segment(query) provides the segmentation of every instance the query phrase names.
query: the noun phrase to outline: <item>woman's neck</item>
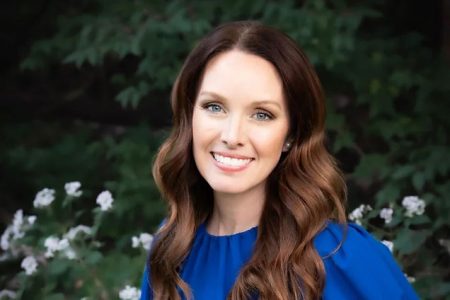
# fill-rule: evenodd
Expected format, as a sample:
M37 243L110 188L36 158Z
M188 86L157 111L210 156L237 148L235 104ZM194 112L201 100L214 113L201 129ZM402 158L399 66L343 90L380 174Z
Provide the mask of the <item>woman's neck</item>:
M265 200L265 195L264 191L258 190L251 190L244 193L238 194L227 194L214 192L214 205L213 212L207 224L207 230L210 234L220 236L225 235L229 235L245 231L258 225L264 204Z

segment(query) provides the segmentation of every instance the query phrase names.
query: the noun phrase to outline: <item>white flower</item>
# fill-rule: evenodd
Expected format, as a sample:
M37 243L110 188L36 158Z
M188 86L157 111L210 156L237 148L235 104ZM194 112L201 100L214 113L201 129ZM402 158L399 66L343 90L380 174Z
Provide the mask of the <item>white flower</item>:
M70 240L74 240L79 233L81 232L87 235L89 235L92 233L92 229L89 227L85 225L79 225L77 226L72 228L63 236Z
M45 188L44 189L38 192L35 197L33 204L35 208L45 207L51 204L55 199L54 195L56 190Z
M139 247L140 245L146 250L150 250L153 239L153 235L146 233L142 233L138 236L140 237L133 236L132 239L132 247L135 248Z
M12 225L13 239L18 239L23 237L25 233L22 231L23 219L23 212L20 208L20 210L17 210L14 216L13 222Z
M18 209L14 215L13 222L13 228L20 228L22 226L23 222L23 211L24 210L20 209L19 210Z
M394 243L392 241L384 240L381 242L391 251L389 252L393 252L394 247Z
M113 199L111 193L108 191L103 191L97 196L96 203L101 206L100 207L102 211L107 211L112 208Z
M15 214L11 225L6 228L2 235L0 244L1 248L5 251L10 248L10 240L11 238L15 240L22 238L25 234L25 230L29 228L36 220L36 216L31 216L25 217L22 209L18 209ZM24 220L28 221L25 224Z
M135 248L139 247L140 243L140 239L138 237L134 236L132 238L132 247Z
M351 221L353 221L358 224L361 225L361 220L363 217L364 213L368 213L367 212L372 210L372 206L368 205L361 204L358 208L354 209L348 216Z
M393 210L392 208L391 208L385 208L381 209L379 214L380 218L384 219L386 225L387 224L391 223L392 220Z
M9 249L10 245L10 236L13 234L11 226L8 226L3 233L1 237L0 245L2 249L3 250L5 251Z
M54 252L56 252L58 248L59 239L56 237L50 236L45 240L44 245L47 249L47 251L45 254L46 257L52 257L54 256Z
M147 250L150 250L151 245L153 240L153 236L151 234L145 233L141 233L140 236L140 240L142 244L142 247Z
M405 216L409 217L413 217L415 215L421 215L424 213L425 207L425 202L417 196L407 196L403 198L402 203L403 207L406 209Z
M44 244L47 249L45 255L47 258L54 257L55 253L59 251L63 252L66 257L71 260L77 258L76 253L70 245L68 239L66 238L60 239L56 237L52 236L50 236L45 240Z
M70 246L68 241L66 238L60 239L56 237L52 236L50 236L45 240L44 245L47 249L47 251L44 255L48 258L54 256L55 252L60 251L66 250Z
M29 225L33 225L35 222L37 217L33 215L34 216L29 216L28 215L27 220L29 224Z
M128 285L126 285L126 287L119 292L119 298L122 300L137 300L140 298L141 292L136 287L132 287Z
M413 283L416 281L415 277L409 276L408 274L404 273L405 277L407 278L408 282Z
M3 298L8 297L10 299L15 299L17 295L16 296L16 292L9 290L4 290L0 291L0 299L5 299Z
M65 251L64 253L66 257L70 260L76 259L77 257L76 252L72 249L74 248L68 247Z
M79 190L80 186L81 188L81 183L77 181L73 181L75 182L70 182L66 183L64 187L67 195L74 197L79 197L82 195L82 191Z
M67 249L69 247L69 243L67 239L65 238L64 238L60 240L58 244L58 250L61 251Z
M37 269L38 264L37 263L36 259L32 256L28 256L24 258L21 264L21 266L25 271L26 275L32 275Z
M352 211L349 215L349 219L353 221L359 219L363 217L363 211L361 207L361 206L357 208Z

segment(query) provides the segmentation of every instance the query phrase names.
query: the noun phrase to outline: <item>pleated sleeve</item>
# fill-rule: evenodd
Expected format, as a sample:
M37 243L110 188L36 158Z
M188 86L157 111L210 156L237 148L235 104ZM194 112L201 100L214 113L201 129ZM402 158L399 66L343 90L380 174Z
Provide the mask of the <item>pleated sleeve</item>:
M415 292L389 250L385 245L375 239L363 228L355 224L350 223L344 240L344 231L341 225L330 222L327 227L314 239L315 246L322 258L326 269L326 279L323 300L356 299L360 300L365 299L371 300L380 299L401 300L418 299ZM343 243L339 246L343 239Z

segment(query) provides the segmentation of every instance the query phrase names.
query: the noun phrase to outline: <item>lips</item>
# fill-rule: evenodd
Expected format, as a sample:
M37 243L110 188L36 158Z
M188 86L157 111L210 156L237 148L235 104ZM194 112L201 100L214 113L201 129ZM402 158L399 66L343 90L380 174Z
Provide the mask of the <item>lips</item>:
M248 157L237 155L232 155L223 153L211 152L212 155L216 162L217 162L222 166L229 168L236 169L242 169L246 167L253 159Z

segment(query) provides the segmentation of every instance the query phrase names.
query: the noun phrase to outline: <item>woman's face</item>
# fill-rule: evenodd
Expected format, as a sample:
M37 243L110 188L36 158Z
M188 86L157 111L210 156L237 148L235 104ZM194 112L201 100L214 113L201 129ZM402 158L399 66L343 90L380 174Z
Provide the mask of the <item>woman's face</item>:
M200 173L216 193L235 194L243 193L256 189L264 193L265 184L268 177L279 161L289 129L288 111L284 100L281 80L273 65L261 57L236 50L232 50L218 55L207 64L195 104L192 123L193 137L193 152L196 165Z

